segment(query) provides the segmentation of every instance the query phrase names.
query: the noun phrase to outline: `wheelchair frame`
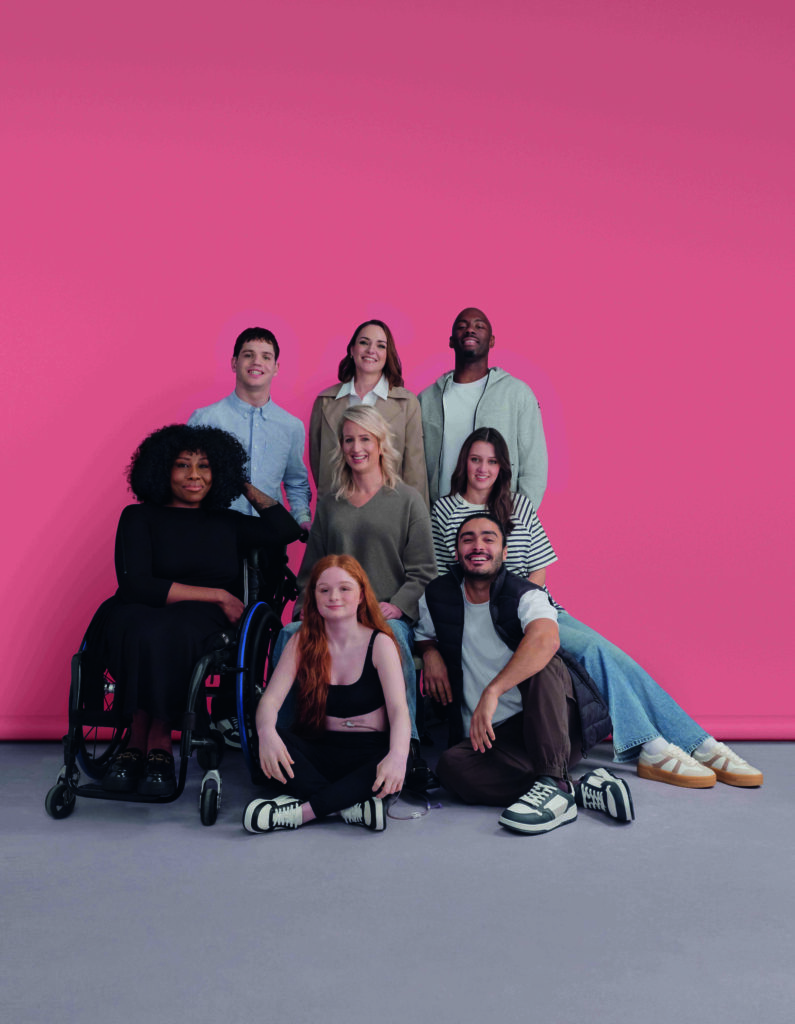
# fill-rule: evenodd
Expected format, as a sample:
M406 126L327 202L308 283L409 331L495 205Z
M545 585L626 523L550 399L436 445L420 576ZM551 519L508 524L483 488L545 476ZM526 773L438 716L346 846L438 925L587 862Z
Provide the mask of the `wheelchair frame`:
M272 598L273 609L266 604L267 611L276 621L279 627L270 631L267 644L263 647L260 633L257 638L258 642L241 648L247 652L246 657L239 656L236 669L236 698L242 753L253 782L258 785L265 781L259 763L258 740L255 722L256 708L272 669L271 661L276 641L282 625L281 618L288 603L296 598L298 592L296 576L286 567L280 584ZM252 561L254 570L258 570L258 551ZM254 579L260 579L257 571ZM245 664L247 657L250 664Z
M98 609L71 664L68 731L64 738L64 764L54 785L45 797L45 811L55 819L67 818L74 810L77 797L151 803L171 803L184 792L189 758L196 750L198 763L205 773L200 785L199 806L202 824L209 826L216 822L221 803L221 777L218 769L224 754L223 736L210 728L208 737L195 736L200 700L212 696L217 688L206 684L210 677L234 674L239 708L243 691L247 696L246 719L250 726L265 674L281 624L281 616L287 603L296 596L295 578L284 555L283 576L271 597L279 614L265 601L256 599L261 584L259 551L253 551L244 562L244 613L235 630L220 634L220 646L199 659L191 672L186 709L182 716L176 791L167 797L104 790L100 782L112 759L128 746L131 719L121 711L121 689L104 671L102 680L94 679L94 689L86 679L86 660L92 626L102 607ZM94 781L80 784L80 769ZM243 752L251 771L250 753L247 743ZM247 730L241 727L241 741Z

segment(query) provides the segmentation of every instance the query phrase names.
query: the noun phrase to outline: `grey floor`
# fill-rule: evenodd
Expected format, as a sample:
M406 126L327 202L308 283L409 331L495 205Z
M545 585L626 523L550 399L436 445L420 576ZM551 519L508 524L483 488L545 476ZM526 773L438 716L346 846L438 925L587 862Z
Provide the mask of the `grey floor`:
M254 791L237 754L224 762L224 807L214 828L201 827L197 809L199 769L192 763L187 791L178 802L162 807L80 800L72 817L58 822L46 816L42 802L60 767L60 744L0 744L3 797L2 959L4 1019L12 1023L67 1021L280 1022L442 1024L501 1018L565 1024L623 1019L652 1024L682 1021L778 1024L795 1016L795 923L793 899L795 744L736 743L735 747L767 774L763 789L690 791L637 779L632 765L617 769L631 783L638 820L625 827L584 811L576 822L544 837L519 837L498 828L494 809L462 807L440 792L441 807L415 820L390 821L386 834L374 834L332 821L293 832L251 837L240 829L242 806ZM588 763L609 764L609 748L601 747Z

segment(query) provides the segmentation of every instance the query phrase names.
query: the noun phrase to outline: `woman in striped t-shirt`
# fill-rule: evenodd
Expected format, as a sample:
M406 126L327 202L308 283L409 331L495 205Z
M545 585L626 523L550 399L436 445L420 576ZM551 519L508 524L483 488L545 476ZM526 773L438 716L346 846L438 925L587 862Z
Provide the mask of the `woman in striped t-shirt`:
M469 435L462 448L451 481L451 493L439 499L432 508L432 525L435 557L440 570L448 568L455 560L455 541L459 526L468 515L483 510L492 511L504 524L509 540L505 563L508 570L543 586L546 567L558 560L528 496L510 491L511 470L507 446L501 434L493 428L479 428Z
M730 749L707 734L631 657L552 601L557 610L561 646L581 664L592 677L609 709L613 725L615 761L624 762L638 758L638 773L641 777L691 788L709 788L718 780L736 786L760 786L764 776ZM511 468L507 445L501 434L493 428L479 428L469 435L463 445L451 481L451 493L435 502L431 514L436 563L441 572L455 562L455 540L460 523L475 511L488 510L501 520L507 533L506 569L544 588L547 567L558 559L528 498L510 490Z

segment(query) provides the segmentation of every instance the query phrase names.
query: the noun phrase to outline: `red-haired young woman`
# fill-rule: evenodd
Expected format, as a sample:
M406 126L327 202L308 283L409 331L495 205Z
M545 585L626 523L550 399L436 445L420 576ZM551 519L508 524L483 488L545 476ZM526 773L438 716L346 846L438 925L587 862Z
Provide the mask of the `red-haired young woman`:
M256 717L261 768L280 795L252 800L244 812L243 825L248 831L257 833L297 827L314 819L339 811L344 821L380 831L387 825L382 798L400 791L405 775L411 729L400 659L394 640L361 564L349 555L329 555L316 562L305 592L304 617L299 632L289 640L258 707ZM297 716L291 732L276 726L278 712L295 683L297 687Z

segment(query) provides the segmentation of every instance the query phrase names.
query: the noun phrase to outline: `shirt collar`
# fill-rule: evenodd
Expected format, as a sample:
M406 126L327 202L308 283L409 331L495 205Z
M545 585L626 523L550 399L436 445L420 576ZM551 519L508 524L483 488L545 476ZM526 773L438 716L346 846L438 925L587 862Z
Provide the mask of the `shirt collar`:
M233 391L229 396L229 400L233 408L237 410L242 415L247 416L257 412L264 415L266 410L273 404L271 399L263 406L260 407L254 406L242 399Z
M368 395L374 395L385 400L388 398L389 386L385 376L383 372L379 380ZM342 384L336 395L336 399L353 397L360 401L354 387L354 377Z

